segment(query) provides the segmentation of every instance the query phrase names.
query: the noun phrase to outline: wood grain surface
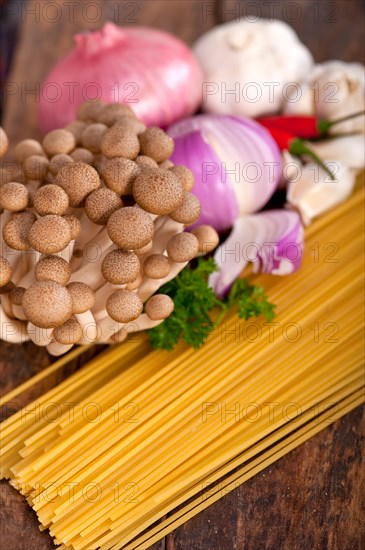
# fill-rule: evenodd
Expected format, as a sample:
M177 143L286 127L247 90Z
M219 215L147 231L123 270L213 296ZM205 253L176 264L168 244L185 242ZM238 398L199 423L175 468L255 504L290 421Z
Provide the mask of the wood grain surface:
M153 550L362 550L365 541L364 517L365 471L362 461L364 453L364 408L358 408L279 461L259 475L244 484L153 546ZM122 25L135 24L151 25L172 32L190 44L203 32L217 24L241 17L262 17L282 19L291 24L313 53L316 60L337 59L363 62L365 9L362 0L319 1L315 0L277 1L159 0L133 1L97 0L77 0L72 20L63 0L30 0L21 13L22 1L2 2L3 16L13 20L18 9L19 32L17 45L9 77L5 108L4 124L12 143L26 137L39 137L35 96L29 93L25 98L20 92L22 84L29 90L35 89L52 65L70 49L74 32L99 26L108 19ZM24 499L6 483L0 483L1 513L0 550L47 550L54 547L51 537L38 529L37 518ZM52 361L46 351L28 343L20 347L1 343L1 390L3 394L41 370ZM90 350L59 373L46 379L35 391L42 393L76 369L101 348ZM12 405L16 408L36 397L34 392L28 392ZM50 4L57 5L60 17L55 23ZM89 12L85 12L85 4L92 5ZM50 12L44 11L48 3Z

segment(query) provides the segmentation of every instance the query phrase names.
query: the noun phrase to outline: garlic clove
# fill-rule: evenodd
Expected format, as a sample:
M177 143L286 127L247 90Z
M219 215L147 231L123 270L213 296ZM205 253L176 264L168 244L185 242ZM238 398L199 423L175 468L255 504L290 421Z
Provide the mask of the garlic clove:
M316 142L312 142L309 144L311 148L320 158L325 160L330 159L337 159L332 163L339 161L358 172L362 171L365 166L365 136L361 134L354 134L356 135L344 136Z
M356 176L355 171L339 161L326 161L325 163L332 170L336 165L335 176L335 180L331 179L326 171L314 163L307 164L303 167L300 179L290 182L288 187L287 198L288 204L294 207L300 212L303 222L307 225L311 223L314 219L347 199L351 194L355 184Z

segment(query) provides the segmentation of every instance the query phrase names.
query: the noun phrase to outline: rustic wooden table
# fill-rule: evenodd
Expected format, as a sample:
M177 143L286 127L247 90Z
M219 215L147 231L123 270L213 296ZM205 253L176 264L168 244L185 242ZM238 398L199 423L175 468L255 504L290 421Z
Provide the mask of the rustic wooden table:
M247 482L153 546L154 550L235 550L300 550L361 550L365 539L364 516L365 470L361 468L361 456L364 449L364 408L358 408L279 461L259 475ZM75 2L73 19L69 17L69 3L62 1L30 0L19 18L22 0L14 0L7 5L3 0L4 18L20 20L19 31L9 82L18 85L18 91L10 87L6 103L4 124L12 142L27 137L36 137L40 135L36 119L36 103L33 94L22 97L19 90L26 84L28 90L34 89L50 68L72 45L72 36L78 30L99 27L107 18L123 25L136 23L166 29L191 44L203 32L217 24L241 17L258 16L282 19L291 24L319 62L329 59L342 59L348 61L361 61L364 44L364 5L362 0L319 1L315 0L278 1L160 0L130 1L100 0ZM36 517L23 498L6 483L1 483L1 550L46 550L55 547L47 533L39 531ZM2 344L1 363L1 387L5 393L45 367L51 360L45 351L30 344L20 347ZM91 350L60 373L44 382L37 392L44 391L84 363L95 351ZM28 392L18 404L25 403L36 396L35 392Z

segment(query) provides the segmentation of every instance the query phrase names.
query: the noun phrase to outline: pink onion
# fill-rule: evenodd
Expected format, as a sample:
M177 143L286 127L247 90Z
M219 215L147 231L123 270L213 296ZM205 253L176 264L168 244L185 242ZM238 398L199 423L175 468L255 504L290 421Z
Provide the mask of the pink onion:
M174 163L186 165L193 171L195 178L194 194L199 198L202 206L202 213L196 224L210 224L220 231L231 227L239 214L249 214L260 210L274 193L281 175L281 154L275 142L267 131L255 121L237 116L204 114L195 116L178 122L169 128L168 133L175 139L175 150L171 158Z
M227 240L216 250L214 258L220 270L210 276L209 283L218 296L224 296L249 262L253 263L253 272L262 272L277 275L286 275L294 272L300 267L302 260L304 240L304 231L297 211L279 210L264 211L255 215L243 216L237 219Z
M78 106L86 100L101 99L107 102L127 102L134 110L139 118L149 125L166 126L183 117L192 114L200 104L202 95L202 73L199 65L189 48L181 41L168 33L144 27L119 27L109 22L98 31L82 33L75 35L76 46L73 51L56 65L43 82L39 108L39 120L42 130L46 132L59 127L63 127L74 119Z

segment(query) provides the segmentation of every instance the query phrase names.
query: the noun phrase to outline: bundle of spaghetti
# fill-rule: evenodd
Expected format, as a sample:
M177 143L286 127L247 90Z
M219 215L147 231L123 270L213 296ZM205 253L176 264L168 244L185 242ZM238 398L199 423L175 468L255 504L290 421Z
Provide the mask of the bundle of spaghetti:
M162 406L165 406L166 400L173 400L176 394L187 388L181 386L181 384L178 385L179 379L178 375L183 376L186 380L187 372L185 367L181 362L182 355L180 354L174 363L170 363L165 369L160 369L157 374L157 381L162 375L163 377L166 391L167 387L167 383L170 382L173 386L177 386L174 390L174 394L169 393L161 396L162 402ZM73 423L68 427L72 429L71 439L65 442L58 439L56 441L58 448L64 451L67 445L72 446L71 453L77 451L77 447L74 442L75 436L75 428L74 423L75 419L73 419ZM199 364L195 363L189 367L193 374L193 384L194 388L199 375L202 378L204 385L207 381L204 375L204 371L194 372ZM83 430L80 434L84 436L88 431L92 439L98 438L96 434L95 435L96 428L91 422L85 423ZM137 400L141 401L141 397L140 393L145 386L139 385L136 393L122 397L134 402ZM41 461L45 462L45 459L52 460L52 465L57 467L54 461L54 454L50 449L51 445L48 445L46 457L41 458ZM114 419L113 410L110 409L108 417L104 417L103 420L109 420L109 424L113 430L114 426ZM157 410L158 402L155 398L151 404L152 411ZM90 396L93 400L97 397L102 399L103 395L94 395ZM139 366L138 371L139 373L143 368L143 361L141 361ZM83 437L79 444L85 446L85 437ZM109 435L105 431L105 423L101 426L105 435ZM32 461L33 468L37 468L37 462ZM144 418L147 413L144 402ZM126 434L115 434L119 438ZM112 439L108 439L108 445L112 443ZM186 354L191 354L191 350L187 350ZM152 380L147 380L145 384L149 384ZM127 427L132 429L136 427L132 425ZM175 367L175 363L180 363L180 366ZM347 272L345 269L344 276L347 276ZM215 372L211 375L216 378ZM330 285L327 291L331 291ZM139 423L137 427L139 428L141 424ZM215 353L213 346L212 352ZM159 355L157 352L154 356ZM100 429L98 425L96 429ZM29 453L21 453L25 455ZM19 464L16 469L18 470ZM352 307L350 303L349 307ZM47 478L45 481L48 482ZM108 396L106 395L104 399Z
M362 387L340 400L341 392L337 392L331 396L331 402L327 409L323 403L325 410L315 418L311 413L311 419L299 428L287 434L289 428L293 425L289 423L280 432L280 438L266 438L261 441L261 446L264 450L251 460L246 461L244 452L234 461L215 473L216 479L222 469L222 477L227 468L231 471L243 464L242 468L228 476L224 477L222 481L218 478L217 486L212 488L208 480L204 483L204 487L209 486L205 491L201 491L195 498L160 522L157 526L153 527L122 548L126 550L142 550L146 549L178 527L243 483L269 466L274 462L297 447L340 418L364 402L364 391ZM274 445L270 446L273 439Z
M350 201L312 226L307 237L307 252L303 267L298 273L285 280L266 276L255 277L269 289L270 298L278 304L277 323L242 322L233 311L222 326L213 332L202 349L197 352L180 344L173 352L149 351L144 340L131 348L124 344L105 353L41 398L42 404L58 404L62 411L53 422L43 416L38 422L33 414L23 425L20 411L4 424L5 445L3 473L26 495L44 527L48 527L57 544L76 550L144 548L218 498L222 486L215 485L239 465L244 467L228 477L224 483L234 485L237 480L243 481L326 425L324 414L339 402L339 412L348 410L363 401L363 317L358 305L364 292L362 281L362 197L359 191ZM318 243L326 244L337 243L335 261L312 261L310 250ZM99 413L95 418L86 417L84 411L93 403ZM70 401L77 402L70 415L65 406ZM172 515L144 534L142 533L168 514ZM207 498L202 502L202 487L207 487Z

